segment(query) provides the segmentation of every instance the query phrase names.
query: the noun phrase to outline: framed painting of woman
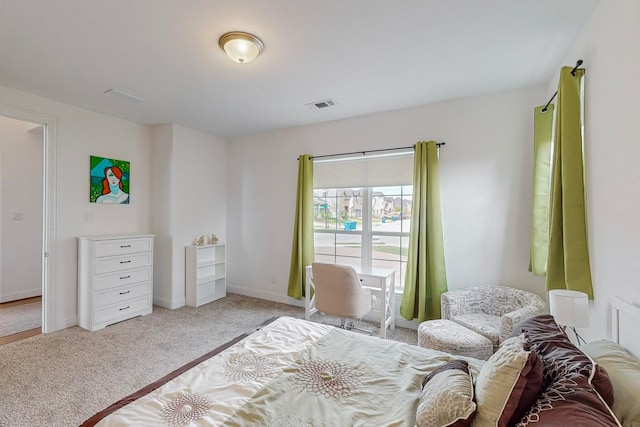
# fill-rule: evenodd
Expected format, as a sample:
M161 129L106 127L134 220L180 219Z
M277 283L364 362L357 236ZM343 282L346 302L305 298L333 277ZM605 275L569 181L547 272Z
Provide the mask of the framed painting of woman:
M90 156L90 203L115 204L130 204L130 162L126 161L94 156Z

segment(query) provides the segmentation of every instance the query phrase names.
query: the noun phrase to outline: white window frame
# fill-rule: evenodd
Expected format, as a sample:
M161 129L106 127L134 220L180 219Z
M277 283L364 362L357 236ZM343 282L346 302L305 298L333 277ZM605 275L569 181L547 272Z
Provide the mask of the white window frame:
M374 187L359 187L362 191L362 229L348 231L338 228L330 229L314 228L314 233L318 233L336 235L359 235L361 248L359 257L344 255L337 255L335 248L333 254L327 254L317 253L314 246L314 255L329 256L333 256L333 262L335 263L337 257L355 259L359 258L362 267L373 267L373 236L388 236L401 238L406 238L408 243L410 230L397 232L393 231L374 231L372 225L372 210L373 191ZM396 292L402 292L404 280L402 266L406 266L406 261L402 261L402 246L400 246L400 254L397 260L385 260L397 264L396 271L397 276L396 285ZM400 196L404 199L405 195L401 193ZM383 185L379 185L375 187L386 187ZM336 240L334 236L334 249ZM314 189L314 191L321 189Z

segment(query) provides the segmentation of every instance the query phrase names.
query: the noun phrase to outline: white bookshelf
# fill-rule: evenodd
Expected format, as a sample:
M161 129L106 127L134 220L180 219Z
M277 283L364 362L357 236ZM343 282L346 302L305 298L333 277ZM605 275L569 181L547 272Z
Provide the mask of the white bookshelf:
M193 246L186 246L186 262L185 266L186 282L186 303L188 306L197 307L224 297L226 296L226 248L224 244L213 244L215 245Z

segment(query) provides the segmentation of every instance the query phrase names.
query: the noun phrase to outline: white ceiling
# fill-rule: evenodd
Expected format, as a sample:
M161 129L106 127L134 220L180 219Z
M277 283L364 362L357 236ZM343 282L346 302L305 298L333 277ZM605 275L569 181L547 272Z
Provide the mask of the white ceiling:
M176 123L224 137L230 137L427 104L443 100L483 94L547 81L560 65L569 46L599 0L131 0L0 0L0 84L143 124ZM254 33L264 41L266 51L253 62L243 65L231 62L217 44L220 34L236 30ZM136 104L102 93L112 87L145 100ZM304 104L332 97L339 105L321 110L311 110Z

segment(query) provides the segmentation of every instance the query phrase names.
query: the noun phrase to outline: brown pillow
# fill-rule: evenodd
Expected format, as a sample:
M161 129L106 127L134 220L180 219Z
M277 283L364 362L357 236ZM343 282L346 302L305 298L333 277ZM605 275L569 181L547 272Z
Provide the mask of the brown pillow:
M518 403L507 425L511 426L520 420L538 398L543 386L544 374L544 366L542 361L535 351L531 349L530 345L526 337L523 340L523 348L531 353L529 357L527 365L521 374L521 378L512 392L512 400L518 394L520 395Z
M536 426L553 427L562 427L573 426L578 427L587 426L610 427L621 427L611 411L588 381L587 377L577 372L569 372L572 368L563 364L556 364L556 369L552 369L548 374L556 378L540 396L521 420L514 427Z
M614 403L613 387L606 371L598 365L587 355L575 346L570 340L565 333L557 324L552 315L538 315L524 321L514 328L514 333L520 334L524 332L529 345L540 357L546 369L548 364L557 363L562 363L571 368L568 372L579 372L588 379L593 372L591 383L609 407ZM552 378L545 375L544 389L550 385Z
M466 361L455 360L441 366L424 378L416 416L416 426L421 427L469 427L476 411L476 406L473 400L474 396L473 381Z
M478 407L477 416L473 427L503 427L510 426L519 421L537 399L543 382L543 365L535 352L525 348L523 335L506 339L497 351L482 367L476 381L476 396Z

